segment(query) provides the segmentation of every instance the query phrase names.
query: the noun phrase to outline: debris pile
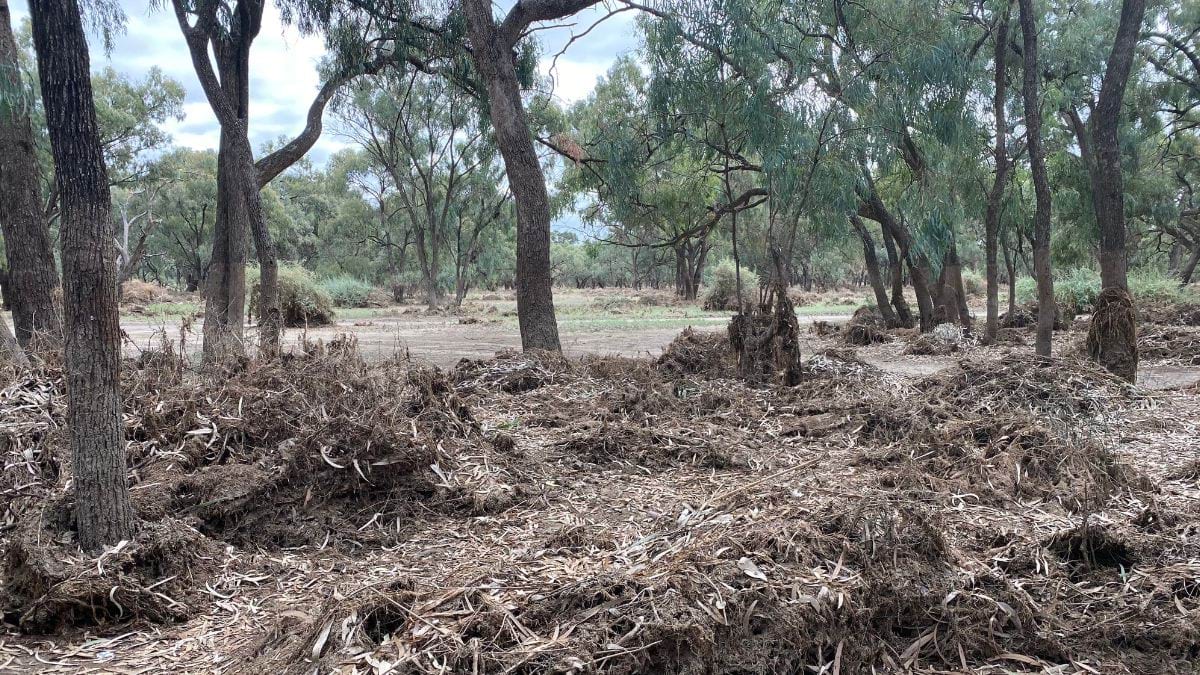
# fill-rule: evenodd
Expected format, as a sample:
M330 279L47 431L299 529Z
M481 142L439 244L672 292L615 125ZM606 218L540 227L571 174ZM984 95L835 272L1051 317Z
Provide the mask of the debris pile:
M1195 423L1161 419L1158 400L1084 360L1041 360L1013 353L997 361L973 349L950 370L913 382L882 372L845 347L820 350L803 360L797 385L742 382L726 335L685 331L658 361L511 354L460 363L450 376L404 363L367 364L327 353L249 369L203 388L191 373L150 386L144 368L129 375L147 402L128 401L136 501L143 515L159 504L162 522L98 563L71 557L69 541L42 547L67 560L61 571L43 554L0 573L4 589L22 588L3 616L16 629L52 632L91 622L102 635L123 635L157 621L139 634L138 653L169 670L231 669L238 672L616 672L1075 672L1191 672L1200 642L1200 542L1194 466L1181 460L1173 473L1155 465L1154 453L1121 451L1118 439ZM23 448L33 448L34 470L53 483L58 412L31 382L0 397L24 422L4 447L5 460L31 476ZM2 535L17 560L36 531L56 531L26 507ZM94 664L97 647L50 636L37 647L63 663ZM160 570L154 561L170 542L188 550ZM30 499L56 504L62 489L56 484ZM14 634L0 649L34 644ZM96 591L117 586L114 605ZM87 611L66 609L78 597ZM195 640L212 648L180 649Z

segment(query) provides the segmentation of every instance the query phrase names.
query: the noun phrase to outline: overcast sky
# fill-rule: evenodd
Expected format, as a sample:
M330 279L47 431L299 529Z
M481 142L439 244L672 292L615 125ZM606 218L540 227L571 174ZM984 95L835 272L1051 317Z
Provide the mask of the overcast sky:
M150 0L120 0L127 16L126 33L117 39L111 53L106 55L98 38L91 36L93 70L109 65L138 80L153 66L160 66L166 74L182 83L187 90L183 120L166 125L176 145L202 149L217 147L218 127L192 69L186 47L171 10L149 11ZM254 44L251 59L251 138L256 148L280 136L292 137L303 129L306 109L319 88L316 64L325 51L320 37L304 37L282 25L273 4L269 2L262 30ZM586 96L618 55L637 48L632 12L616 15L576 42L557 60L555 94L563 102L572 102ZM602 5L571 19L572 25L537 32L543 44L542 71L547 73L553 56L567 43L573 31L580 34L606 13ZM309 155L315 162L322 163L330 153L344 146L344 141L327 132ZM15 21L21 23L28 15L25 0L11 1Z

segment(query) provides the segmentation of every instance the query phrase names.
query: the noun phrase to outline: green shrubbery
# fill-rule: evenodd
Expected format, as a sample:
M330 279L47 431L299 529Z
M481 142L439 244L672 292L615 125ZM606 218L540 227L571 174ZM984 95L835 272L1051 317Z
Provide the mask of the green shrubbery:
M734 311L738 310L737 291L737 269L733 260L728 258L720 261L712 271L708 290L705 295L704 309L714 311ZM757 302L758 276L754 271L744 266L741 269L742 293L742 303L747 310Z
M1076 268L1056 275L1054 289L1056 301L1065 308L1076 313L1090 313L1101 288L1099 271L1087 268ZM1179 285L1178 280L1170 277L1155 268L1131 271L1129 278L1130 290L1136 302L1161 301L1179 303L1200 301L1193 290ZM1036 300L1036 284L1031 277L1021 277L1017 283L1017 297L1022 302Z
M968 297L975 296L983 296L986 292L986 281L982 274L964 267L961 271L964 292Z
M279 281L280 305L285 326L294 327L329 325L334 321L333 303L331 297L316 281L311 272L300 266L292 264L280 264L279 269ZM249 313L254 316L260 316L259 279L260 275L258 266L248 267L246 278Z
M331 299L334 306L341 308L360 308L369 306L371 303L374 286L356 277L349 275L339 275L322 279L318 285Z

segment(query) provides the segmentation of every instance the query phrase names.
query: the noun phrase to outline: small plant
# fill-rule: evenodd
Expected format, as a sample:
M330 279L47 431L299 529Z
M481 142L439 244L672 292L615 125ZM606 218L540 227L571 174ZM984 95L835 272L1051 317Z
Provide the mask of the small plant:
M319 283L319 287L327 293L331 299L334 306L340 308L361 308L369 306L375 289L372 285L356 277L344 274L323 279Z
M737 287L737 269L733 260L728 258L720 261L713 271L708 291L705 296L704 309L714 311L734 311L738 310ZM742 304L746 310L752 308L757 301L758 275L748 267L743 266L741 270Z

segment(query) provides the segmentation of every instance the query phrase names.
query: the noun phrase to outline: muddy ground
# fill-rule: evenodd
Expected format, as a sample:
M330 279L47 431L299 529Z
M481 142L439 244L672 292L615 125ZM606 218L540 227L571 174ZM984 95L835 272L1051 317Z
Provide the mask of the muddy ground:
M1200 370L1184 354L1145 363L1143 386L1128 386L1075 358L1036 364L1018 331L1008 346L954 345L946 355L913 355L916 335L856 348L804 329L805 379L797 387L744 385L715 320L687 333L660 355L679 327L566 331L570 360L490 353L516 338L503 323L460 324L457 317L404 318L357 328L357 345L324 328L283 361L207 380L177 355L135 350L125 367L133 499L146 523L135 541L96 560L79 558L63 515L70 465L62 458L61 381L51 368L0 391L4 414L0 594L0 672L277 673L699 673L896 672L1195 673L1200 650ZM402 336L414 361L385 358L390 336ZM1056 334L1057 352L1071 355L1079 330Z

